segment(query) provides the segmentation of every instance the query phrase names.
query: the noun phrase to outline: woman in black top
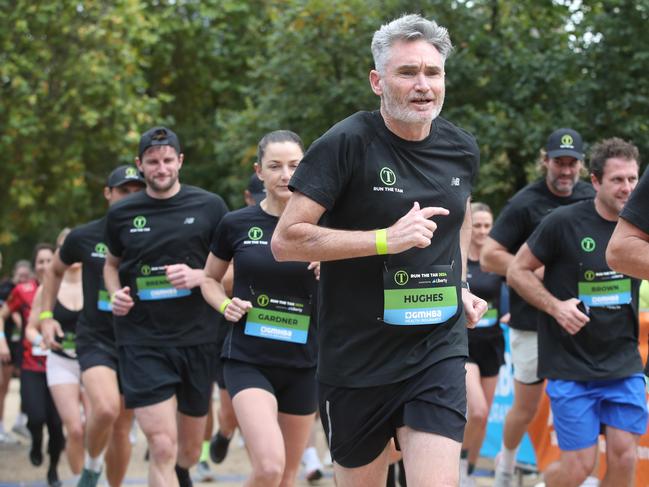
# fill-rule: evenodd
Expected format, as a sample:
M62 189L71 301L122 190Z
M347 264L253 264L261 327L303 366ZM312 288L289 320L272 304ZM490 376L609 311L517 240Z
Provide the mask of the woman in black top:
M488 311L473 329L468 330L469 346L469 355L466 366L467 408L467 423L465 429L462 453L461 470L462 485L474 485L472 474L485 436L486 426L497 383L500 366L504 363L504 338L499 323L500 312L499 307L500 296L503 278L496 274L481 271L479 263L480 253L493 223L493 216L490 207L483 203L475 202L471 204L472 218L472 235L468 253L467 280L473 293L488 302Z
M81 374L75 351L75 333L78 316L83 304L83 296L81 280L81 264L75 264L66 270L57 296L57 300L53 312L53 318L60 324L61 332L58 338L60 342L57 347L50 350L46 363L46 381L51 398L61 419L66 435L65 447L71 472L75 475L79 475L83 466L84 456L84 423L81 410L82 403ZM34 346L36 353L44 347L40 333L40 319L42 295L42 285L36 292L26 332L26 336ZM66 227L57 238L57 252L70 230ZM50 486L60 485L54 475L48 474L48 481Z
M256 173L266 188L266 197L260 204L229 213L221 221L205 267L206 281L201 287L206 301L226 317L229 327L222 351L225 383L230 395L252 464L253 470L247 485L282 486L294 485L302 453L306 445L317 406L315 374L316 357L314 303L316 284L314 272L318 266L295 262L276 262L269 248L272 234L291 194L287 185L303 155L302 143L297 135L288 131L276 131L265 135L259 143ZM233 300L227 298L221 282L232 260L234 269Z

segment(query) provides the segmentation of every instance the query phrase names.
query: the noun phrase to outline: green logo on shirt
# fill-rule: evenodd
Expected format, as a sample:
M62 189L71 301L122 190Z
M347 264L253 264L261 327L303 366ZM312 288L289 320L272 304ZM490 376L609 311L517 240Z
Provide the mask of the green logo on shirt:
M590 237L586 237L581 240L581 248L586 252L591 252L595 249L596 245L595 240Z
M383 183L388 186L391 186L395 184L396 180L396 176L393 170L387 167L383 167L380 172L380 178Z
M395 273L394 278L395 282L399 285L402 286L408 283L409 277L408 273L405 271L400 270Z
M136 216L133 220L133 226L138 229L140 229L144 228L147 222L146 218L143 216Z
M266 307L269 303L269 298L267 295L263 294L257 298L257 303L262 307Z
M249 229L248 236L251 240L256 241L261 239L263 235L263 230L258 227L253 227Z
M595 272L591 270L587 270L584 274L584 278L588 281L592 281L595 277Z
M107 252L107 247L104 243L100 242L98 243L97 243L94 249L97 254L105 255Z
M147 276L151 274L151 267L148 265L144 264L143 266L142 264L140 271L142 275Z

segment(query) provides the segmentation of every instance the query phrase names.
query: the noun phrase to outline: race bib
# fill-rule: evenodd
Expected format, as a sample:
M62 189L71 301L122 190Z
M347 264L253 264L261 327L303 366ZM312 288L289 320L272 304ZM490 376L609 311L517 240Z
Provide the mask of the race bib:
M178 289L172 286L166 275L164 266L151 267L147 265L143 265L140 269L140 277L136 277L136 282L137 294L140 300L145 301L172 299L188 296L192 293L190 289Z
M384 273L384 304L383 321L388 324L401 326L434 325L446 323L458 313L458 289L453 281L452 266L430 266L423 269L417 269L406 267L385 268Z
M56 337L57 342L59 342L61 346L61 352L68 357L72 358L76 358L76 334L73 332L65 332L63 337Z
M303 344L307 343L311 309L310 303L306 299L280 297L265 293L254 295L253 301L254 307L248 311L244 331L246 335L268 339Z
M598 271L587 269L580 265L580 274L578 284L578 297L587 307L600 307L626 305L631 303L631 279L612 270Z
M498 323L498 310L491 308L491 304L490 302L488 310L478 322L476 325L476 328L482 328L494 326Z
M112 305L110 301L110 296L107 290L99 290L98 295L97 306L98 310L106 312L112 312Z

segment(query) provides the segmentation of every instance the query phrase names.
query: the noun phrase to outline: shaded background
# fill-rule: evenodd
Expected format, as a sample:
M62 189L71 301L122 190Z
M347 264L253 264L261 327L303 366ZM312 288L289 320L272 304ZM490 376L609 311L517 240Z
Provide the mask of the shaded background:
M576 128L589 143L613 135L634 141L645 154L649 148L649 29L649 0L622 1L498 0L469 1L337 0L147 0L34 2L30 0L0 0L0 246L5 256L5 273L17 258L29 257L33 243L53 240L60 228L89 221L106 211L101 191L107 173L118 164L133 161L140 133L155 124L166 124L179 134L186 158L181 180L220 193L232 208L243 206L241 193L251 172L258 138L269 130L284 128L298 132L308 145L334 123L356 111L377 109L379 99L370 92L367 77L372 65L369 43L378 26L406 12L418 12L448 27L456 49L447 62L447 94L443 116L477 135L482 154L482 168L474 198L484 200L499 210L510 195L533 178L538 152L550 131L563 125Z

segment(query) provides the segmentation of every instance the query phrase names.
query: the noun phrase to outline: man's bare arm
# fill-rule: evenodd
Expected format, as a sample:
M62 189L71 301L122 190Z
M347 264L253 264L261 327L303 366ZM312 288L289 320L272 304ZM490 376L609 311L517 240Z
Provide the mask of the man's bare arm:
M309 262L316 261L329 261L377 255L376 230L364 231L340 230L318 226L317 223L324 212L325 208L301 193L295 192L291 197L278 223L271 242L273 254L278 261L292 260ZM437 215L448 215L448 210L436 207L420 208L417 202L410 211L391 226L386 229L387 253L392 254L399 253L414 247L424 248L430 245L437 226L430 218Z
M649 234L644 232L634 225L620 217L610 240L606 252L606 259L609 266L616 271L631 276L642 279L649 279Z
M462 263L462 280L467 280L467 269L468 253L471 240L472 232L471 197L467 199L465 210L465 215L460 232L460 244Z
M52 311L54 307L62 279L65 272L69 266L61 261L58 248L52 260L51 265L47 267L41 288L41 307L42 311ZM56 341L56 336L63 336L63 332L58 322L52 318L46 318L41 321L39 315L40 329L46 347L56 349L61 347Z
M122 316L127 314L134 305L134 301L130 294L131 290L128 286L122 287L119 276L119 266L121 258L114 256L108 250L106 257L103 273L105 286L111 298L111 302L113 314L117 316Z
M507 274L507 282L523 299L536 308L552 316L567 331L572 334L577 333L590 319L577 309L578 299L574 298L562 301L549 292L537 274L537 270L543 267L543 263L533 254L527 244L522 245L509 267Z

